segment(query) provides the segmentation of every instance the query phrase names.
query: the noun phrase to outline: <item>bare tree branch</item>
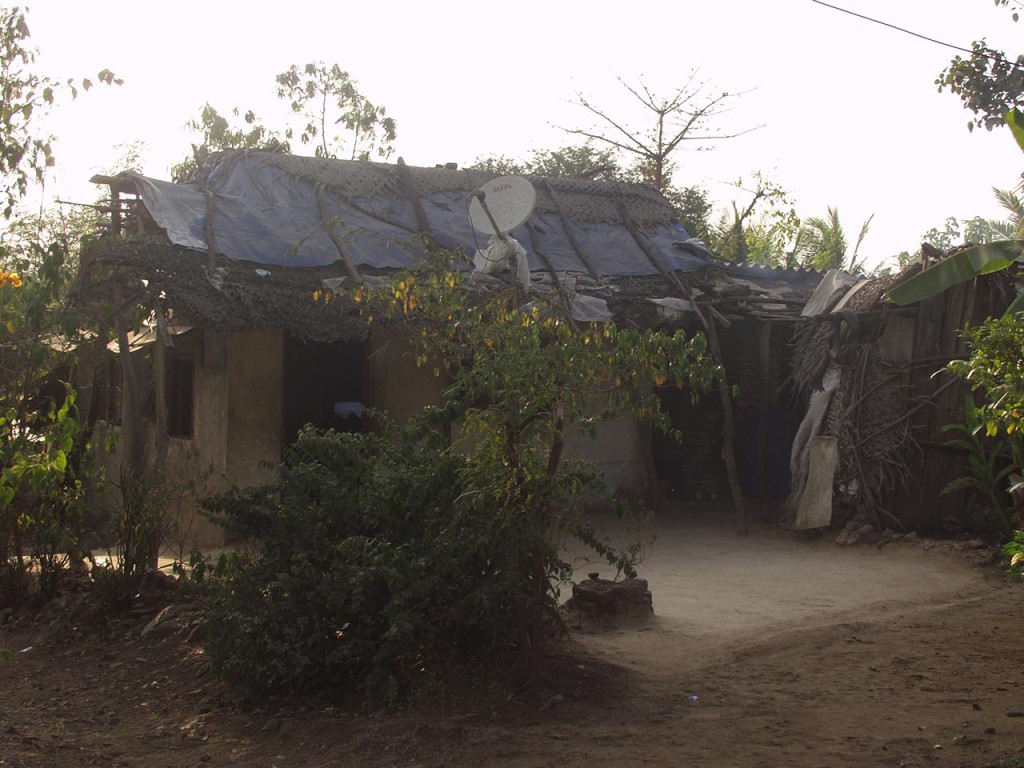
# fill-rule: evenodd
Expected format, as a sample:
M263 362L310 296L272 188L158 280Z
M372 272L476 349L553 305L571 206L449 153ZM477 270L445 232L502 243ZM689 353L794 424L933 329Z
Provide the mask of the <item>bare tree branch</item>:
M628 151L634 151L641 154L645 154L647 150L646 146L629 130L626 127L622 126L608 115L593 106L582 97L582 95L578 95L579 98L578 105L583 107L610 125L625 137L625 139L635 145L635 148ZM627 146L618 141L613 140L601 134L596 134L591 137L623 149L627 149ZM571 133L578 133L582 135L587 135L583 131L571 130L567 131Z
M684 84L668 98L659 98L642 80L635 86L619 77L619 82L626 91L638 101L653 118L653 125L646 131L637 131L594 104L580 93L574 103L588 111L597 120L598 126L593 128L562 128L568 133L601 143L637 158L635 166L636 172L663 192L669 188L674 167L669 158L686 142L706 142L738 137L761 127L757 126L729 133L702 133L701 128L712 118L727 111L726 104L740 95L726 92L706 98L707 83L697 80L697 70L693 70Z

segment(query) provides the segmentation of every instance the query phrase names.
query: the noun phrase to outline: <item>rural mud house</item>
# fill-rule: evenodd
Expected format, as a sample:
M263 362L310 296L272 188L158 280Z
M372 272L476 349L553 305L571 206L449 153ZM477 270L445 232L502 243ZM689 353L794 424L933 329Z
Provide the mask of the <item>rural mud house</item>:
M494 176L485 172L318 159L255 151L233 151L218 157L195 182L176 184L129 173L93 179L110 187L114 236L97 243L87 254L83 296L114 302L123 326L142 307L156 322L141 334L121 328L121 347L141 363L138 389L148 439L177 478L197 477L193 485L214 488L267 481L282 450L303 423L350 429L364 428L358 414L363 405L386 410L398 421L437 397L443 382L417 365L399 337L365 326L341 290L332 301L314 301L313 294L385 279L399 269L413 269L435 249L468 255L486 243L472 228L468 212L471 193ZM570 450L597 463L611 489L655 499L657 483L693 499L728 496L723 424L735 414L737 474L748 494L783 496L788 488L787 446L803 408L779 391L788 374L787 346L801 308L821 276L814 273L770 270L720 263L689 237L662 196L649 187L576 179L532 178L538 201L528 220L511 233L527 252L530 294L560 295L579 323L611 319L657 328L699 330L695 309L713 318L725 364L741 396L727 405L711 392L691 407L687 393L665 391L665 404L686 436L683 446L656 440L630 419L603 425L596 441L577 436ZM107 409L111 421L123 420L126 410L116 395ZM112 383L130 389L123 372L112 372Z

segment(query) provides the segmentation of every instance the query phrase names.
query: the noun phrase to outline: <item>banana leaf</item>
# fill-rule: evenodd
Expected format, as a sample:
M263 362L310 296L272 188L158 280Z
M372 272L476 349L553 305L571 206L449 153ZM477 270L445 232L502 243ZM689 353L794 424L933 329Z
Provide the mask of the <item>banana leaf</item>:
M1003 270L1010 266L1024 252L1024 240L1003 240L971 247L961 251L939 262L902 282L888 292L888 299L898 305L911 304L934 296L957 284L971 280L979 276Z
M1020 148L1024 152L1024 113L1021 113L1017 108L1013 108L1005 115L1005 120Z
M1016 314L1024 311L1024 293L1018 293L1017 297L1013 300L1004 313L1006 315Z

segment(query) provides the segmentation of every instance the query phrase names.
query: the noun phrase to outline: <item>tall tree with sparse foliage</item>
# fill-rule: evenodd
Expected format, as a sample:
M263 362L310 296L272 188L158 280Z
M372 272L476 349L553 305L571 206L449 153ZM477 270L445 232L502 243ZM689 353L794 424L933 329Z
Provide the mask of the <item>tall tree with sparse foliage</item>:
M276 77L278 96L289 101L292 112L302 115L307 120L298 137L303 144L314 144L316 157L331 157L346 156L350 159L368 160L374 157L385 159L391 155L397 134L397 122L388 116L385 107L374 104L359 91L356 82L336 64L328 65L320 61L308 63L301 68L295 65Z
M188 121L186 127L199 135L200 141L193 143L191 155L171 167L171 178L176 181L192 180L213 154L232 149L256 149L288 153L292 151L291 142L297 137L302 145L313 145L316 157L368 160L374 157L385 159L391 155L397 135L397 122L387 115L385 108L371 102L358 90L356 82L336 64L313 62L300 67L295 64L275 78L277 96L288 101L290 112L301 116L307 122L297 130L285 121L281 129L268 128L252 110L244 111L236 107L225 115L209 104L204 105L198 118Z

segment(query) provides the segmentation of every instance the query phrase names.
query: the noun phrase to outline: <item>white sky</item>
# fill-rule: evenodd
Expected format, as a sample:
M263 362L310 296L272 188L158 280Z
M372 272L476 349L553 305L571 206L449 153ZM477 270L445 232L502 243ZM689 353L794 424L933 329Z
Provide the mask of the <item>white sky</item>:
M990 188L1016 186L1023 163L1009 132L966 131L969 114L953 94L938 94L933 81L956 52L804 0L686 0L676 3L639 1L518 0L514 3L402 0L381 3L296 0L270 5L222 0L165 3L94 0L36 0L27 14L40 72L57 77L90 77L106 66L126 81L120 88L96 89L57 110L51 120L59 166L47 192L86 202L97 195L86 181L93 173L115 171L121 142L145 142L143 173L167 179L169 166L187 154L191 136L182 127L208 101L224 114L235 106L256 111L270 128L283 123L288 105L274 96L274 76L292 65L318 60L338 63L357 81L361 92L398 120L397 155L413 166L456 161L461 167L486 154L523 158L533 149L556 148L574 140L555 126L590 127L589 117L571 102L578 91L631 126L644 126L644 112L618 84L617 76L666 95L696 68L715 90L746 92L716 124L723 133L766 126L741 137L715 143L713 151L680 154L676 184L703 185L719 205L745 196L731 184L760 170L792 194L800 216L825 215L827 205L837 206L850 240L871 213L875 217L862 249L870 267L902 250L916 251L922 234L950 216L1004 218ZM994 47L1017 53L1024 44L1024 27L988 0L836 0L835 4L964 47L985 36Z

